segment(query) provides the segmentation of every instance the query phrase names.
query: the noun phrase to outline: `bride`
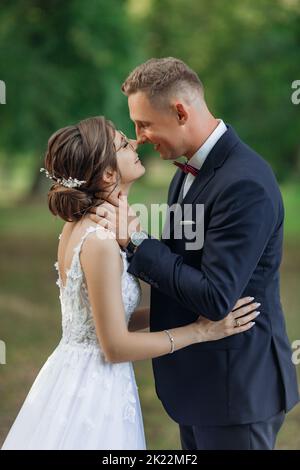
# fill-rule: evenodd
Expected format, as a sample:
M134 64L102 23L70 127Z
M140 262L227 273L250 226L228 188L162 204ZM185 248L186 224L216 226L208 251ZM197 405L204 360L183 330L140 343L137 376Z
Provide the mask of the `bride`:
M62 339L40 371L1 449L146 449L142 416L132 362L162 356L196 343L215 340L249 330L253 325L255 305L250 303L252 298L240 299L230 314L222 321L212 322L200 316L196 322L180 327L158 332L148 332L149 320L149 308L137 309L140 299L140 287L137 279L128 273L126 253L120 249L113 233L92 222L88 215L90 210L120 191L127 195L133 182L142 176L145 170L136 153L136 141L128 139L103 117L93 117L59 130L49 140L45 159L46 175L54 183L49 191L48 202L50 211L66 221L59 242L57 263L62 319ZM233 319L239 317L241 326L235 328Z

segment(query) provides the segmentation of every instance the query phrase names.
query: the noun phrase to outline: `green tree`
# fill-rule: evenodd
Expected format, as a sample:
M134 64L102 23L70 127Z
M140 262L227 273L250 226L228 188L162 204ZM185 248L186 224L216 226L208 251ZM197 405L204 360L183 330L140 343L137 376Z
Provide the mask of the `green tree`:
M32 185L33 194L38 190L40 182L39 168L43 162L43 153L50 134L60 127L91 115L104 114L122 128L126 130L129 124L127 104L120 91L120 84L132 67L135 54L135 31L127 12L127 2L123 0L91 0L87 3L80 0L68 0L63 2L59 0L17 0L13 2L2 0L0 15L0 47L1 67L0 77L7 85L7 104L1 107L0 148L7 164L15 165L26 154L32 155L30 162L35 170Z

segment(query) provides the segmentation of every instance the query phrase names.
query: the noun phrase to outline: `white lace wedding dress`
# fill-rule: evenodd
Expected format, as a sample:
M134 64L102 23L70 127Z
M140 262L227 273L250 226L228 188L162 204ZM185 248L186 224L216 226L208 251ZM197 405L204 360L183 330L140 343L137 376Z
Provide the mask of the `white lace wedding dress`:
M2 450L17 449L122 449L133 450L146 448L141 410L132 363L122 363L114 364L106 362L97 338L83 272L80 263L80 253L82 245L87 236L102 227L90 226L75 249L71 266L67 273L66 287L58 274L57 283L60 289L60 298L62 313L62 339L40 371L3 445ZM122 278L122 294L127 324L140 299L140 287L138 281L127 272L127 261L125 253L120 250L124 267Z

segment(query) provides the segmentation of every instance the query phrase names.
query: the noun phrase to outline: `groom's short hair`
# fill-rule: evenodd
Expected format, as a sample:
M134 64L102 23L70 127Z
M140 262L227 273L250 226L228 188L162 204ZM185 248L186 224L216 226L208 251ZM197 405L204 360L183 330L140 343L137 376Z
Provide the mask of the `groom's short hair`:
M204 89L201 81L196 73L182 61L176 58L170 57L165 58L153 58L135 68L129 75L122 85L121 89L126 96L133 94L139 91L145 92L148 97L151 101L158 101L155 99L169 96L173 93L183 93L187 94L190 92L198 93L204 98Z

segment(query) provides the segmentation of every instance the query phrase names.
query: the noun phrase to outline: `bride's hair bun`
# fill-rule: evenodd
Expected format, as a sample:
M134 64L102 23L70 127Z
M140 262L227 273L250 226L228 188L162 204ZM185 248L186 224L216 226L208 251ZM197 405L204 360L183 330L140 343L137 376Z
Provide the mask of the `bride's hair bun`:
M80 219L93 205L93 198L86 193L85 191L74 188L70 188L64 187L59 184L54 184L50 189L48 195L48 205L50 210L52 214L57 215L67 221L74 221Z
M45 168L54 181L48 193L48 204L51 212L66 221L72 222L80 219L93 207L101 202L102 182L103 172L108 168L118 172L116 153L114 145L115 128L111 122L101 116L86 119L75 125L70 126L60 129L49 138L45 159ZM55 180L64 181L70 178L85 182L78 187L67 187Z

